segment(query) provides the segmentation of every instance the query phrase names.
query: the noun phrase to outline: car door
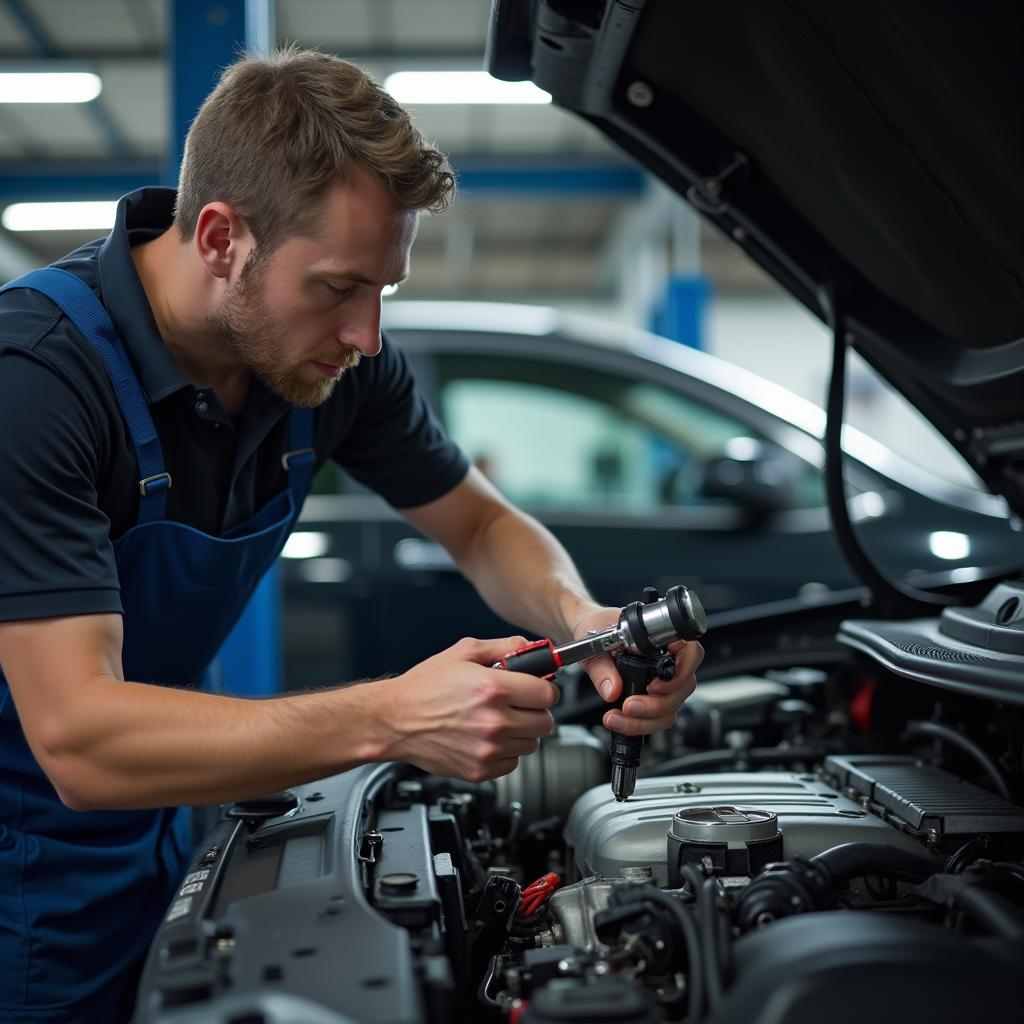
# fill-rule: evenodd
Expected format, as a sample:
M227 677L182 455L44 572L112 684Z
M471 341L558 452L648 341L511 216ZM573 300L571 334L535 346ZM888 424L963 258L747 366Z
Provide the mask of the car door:
M406 329L395 336L414 364L421 386L452 438L509 499L542 521L568 548L597 599L618 607L638 598L644 585L666 588L680 582L697 590L709 612L857 586L830 529L816 440L795 434L792 425L714 382L624 351L606 351L557 334L538 338L512 333ZM380 500L339 480L319 481L323 494L308 501L300 527L319 538L317 555L285 564L288 685L307 685L404 669L465 635L504 635L512 629L486 608L440 546L423 538ZM927 565L926 541L939 513L950 530L973 530L966 513L944 507L851 459L847 474L852 512L865 543L896 571Z

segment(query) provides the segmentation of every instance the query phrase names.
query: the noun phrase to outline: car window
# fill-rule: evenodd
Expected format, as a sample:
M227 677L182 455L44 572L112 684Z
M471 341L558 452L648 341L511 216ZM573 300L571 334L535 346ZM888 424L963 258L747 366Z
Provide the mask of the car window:
M598 370L508 357L450 353L438 357L440 414L452 437L512 501L536 508L580 508L605 511L649 512L660 508L733 504L738 500L728 486L709 486L709 478L728 463L757 458L757 473L769 472L782 460L788 473L785 507L807 507L824 503L819 473L754 432L748 425L693 398L652 383L626 381Z

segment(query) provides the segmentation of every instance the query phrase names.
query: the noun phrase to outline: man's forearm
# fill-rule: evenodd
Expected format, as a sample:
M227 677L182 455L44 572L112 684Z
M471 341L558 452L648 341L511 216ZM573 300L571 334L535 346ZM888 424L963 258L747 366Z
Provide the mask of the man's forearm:
M570 640L576 623L597 606L591 597L568 553L551 533L534 519L514 508L507 508L491 518L480 530L473 544L459 560L459 567L494 611L508 621L536 633L563 642Z
M76 710L74 728L64 743L58 737L50 749L37 752L64 801L76 809L157 807L187 804L212 804L254 796L331 775L379 757L373 718L373 684L265 700L246 700L117 680L104 676L87 683L88 697Z

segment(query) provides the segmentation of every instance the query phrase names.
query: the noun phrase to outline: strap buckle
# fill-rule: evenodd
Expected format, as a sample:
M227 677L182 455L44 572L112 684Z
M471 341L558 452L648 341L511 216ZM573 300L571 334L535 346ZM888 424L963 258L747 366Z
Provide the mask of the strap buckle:
M291 462L301 459L304 463L316 457L314 447L305 447L298 449L286 452L281 457L281 463L283 468L287 471L291 468Z
M169 489L172 484L172 479L170 474L166 471L142 479L139 484L140 494L146 496L153 492L157 492Z

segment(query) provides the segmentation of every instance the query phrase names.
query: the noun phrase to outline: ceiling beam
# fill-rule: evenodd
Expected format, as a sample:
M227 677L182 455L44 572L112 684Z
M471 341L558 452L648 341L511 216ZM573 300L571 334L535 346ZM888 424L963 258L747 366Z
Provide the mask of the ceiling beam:
M458 176L461 200L547 196L594 198L609 196L638 196L644 191L645 174L631 165L598 159L592 160L571 159L552 154L524 158L517 154L505 160L471 155L451 157ZM136 188L160 183L161 167L158 160L142 161L58 163L0 162L0 194L4 201L53 201L117 197Z
M347 48L338 41L339 46L328 42L317 42L317 48L335 53L349 60L364 64L401 65L402 69L415 70L448 69L481 69L483 60L480 48L460 50L438 50L414 48L392 50ZM77 67L84 63L137 63L141 61L158 61L166 58L166 47L149 45L127 48L85 48L51 54L46 61L64 62ZM38 60L42 54L37 47L32 51L0 44L0 62L14 64ZM13 0L3 0L5 7Z
M159 184L161 166L155 161L122 162L112 165L108 160L78 164L64 161L57 163L0 163L0 193L6 202L27 201L66 201L116 198L138 187Z
M49 67L52 60L62 56L23 0L3 0L7 10L29 38L35 51L35 57L44 59ZM118 159L132 155L134 148L126 136L121 130L102 101L102 96L82 105L86 115L91 118L110 148L112 155Z

